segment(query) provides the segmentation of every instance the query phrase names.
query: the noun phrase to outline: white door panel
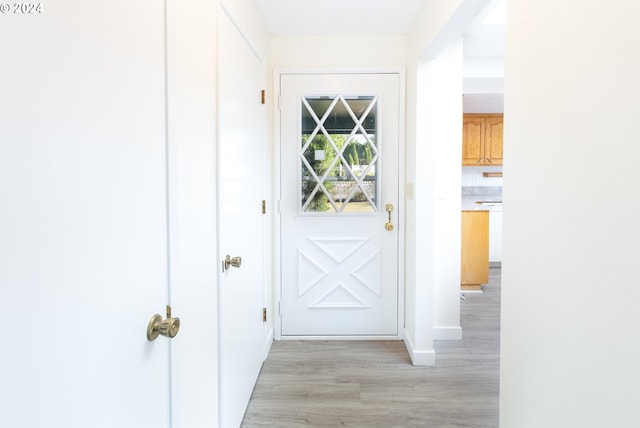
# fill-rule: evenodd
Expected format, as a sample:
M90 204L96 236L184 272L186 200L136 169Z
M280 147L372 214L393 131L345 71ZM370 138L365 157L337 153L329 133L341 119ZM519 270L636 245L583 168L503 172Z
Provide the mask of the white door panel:
M264 79L262 65L224 11L220 12L219 40L220 61L219 70L219 192L219 251L221 256L241 257L241 266L235 267L231 266L220 275L220 394L220 427L239 427L242 420L265 356L262 313L263 302L264 242L263 220L261 208L262 196L262 152L265 141L265 107L259 101Z
M4 67L0 68L0 121L0 311L4 324L0 365L0 412L3 427L169 427L169 342L165 337L149 343L146 337L147 322L155 312L163 313L167 299L167 241L164 96L164 8L162 2L144 0L93 2L89 8L83 0L44 3L42 13L36 16L1 16L0 37Z
M399 78L398 74L344 75L283 75L281 81L282 135L281 158L282 283L281 310L283 336L398 336L398 190ZM390 230L385 227L388 222L395 226ZM385 210L390 203L391 213Z

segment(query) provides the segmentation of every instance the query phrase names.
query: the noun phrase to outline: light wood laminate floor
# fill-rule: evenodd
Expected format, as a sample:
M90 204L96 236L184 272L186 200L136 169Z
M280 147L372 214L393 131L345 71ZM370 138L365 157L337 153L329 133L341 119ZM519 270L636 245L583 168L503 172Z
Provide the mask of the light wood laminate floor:
M413 367L402 341L276 341L262 370L247 410L242 427L328 427L343 426L368 428L385 427L498 427L499 359L500 268L491 268L489 283L482 294L466 293L466 300L461 300L461 321L464 338L460 341L435 341L437 365L428 367Z

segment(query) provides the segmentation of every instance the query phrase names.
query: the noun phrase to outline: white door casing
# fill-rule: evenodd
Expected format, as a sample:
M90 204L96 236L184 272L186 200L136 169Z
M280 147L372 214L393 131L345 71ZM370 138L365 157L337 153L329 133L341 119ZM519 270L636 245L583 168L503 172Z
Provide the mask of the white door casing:
M170 427L169 342L164 336L151 343L146 338L147 323L154 313L163 313L168 297L164 39L164 3L147 0L98 2L88 7L84 1L70 0L64 3L45 3L39 16L3 16L0 32L4 61L12 66L0 69L2 86L0 140L0 309L5 327L0 362L0 410L3 425L15 427Z
M400 229L398 195L400 93L399 74L282 74L281 79L281 205L281 337L398 337L398 234ZM390 215L385 209L388 203L394 207ZM390 218L393 230L384 227Z
M241 257L241 264L238 268L231 266L220 273L219 289L220 379L220 427L238 427L241 423L265 356L265 344L263 316L264 236L262 206L262 170L265 133L266 109L261 103L261 91L264 87L263 65L224 10L219 14L219 47L220 57L218 82L219 94L219 187L218 192L219 208L219 256Z

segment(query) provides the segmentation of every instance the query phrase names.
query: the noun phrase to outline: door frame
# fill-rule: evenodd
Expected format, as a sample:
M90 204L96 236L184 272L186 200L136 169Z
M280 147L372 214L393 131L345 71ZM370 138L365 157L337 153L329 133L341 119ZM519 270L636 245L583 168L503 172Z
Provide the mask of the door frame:
M392 339L405 340L405 248L406 218L405 213L406 133L406 74L404 68L373 68L290 68L274 69L273 123L274 127L274 157L273 161L274 169L274 198L279 206L274 219L273 228L274 255L273 257L274 283L274 335L275 340L316 340L320 339L337 340L387 340ZM285 75L322 75L325 74L397 74L399 78L399 121L398 144L398 218L399 228L398 235L397 298L398 336L328 336L294 337L282 335L282 325L280 313L280 304L282 296L282 235L280 205L281 197L281 167L282 138L280 104L281 84L281 77Z

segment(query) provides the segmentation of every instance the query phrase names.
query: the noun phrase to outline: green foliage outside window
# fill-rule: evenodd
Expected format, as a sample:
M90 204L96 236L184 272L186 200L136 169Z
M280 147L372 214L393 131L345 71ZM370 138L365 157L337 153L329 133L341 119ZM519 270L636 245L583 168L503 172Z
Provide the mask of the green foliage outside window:
M336 202L340 200L338 193L344 197L346 194L340 193L336 183L346 180L352 183L351 168L354 167L370 165L373 159L372 149L369 143L352 140L344 149L343 156L350 166L342 165L341 160L336 160L338 154L325 135L317 134L304 152L303 156L319 179L331 168L331 170L323 184L326 190ZM306 212L330 212L333 208L325 193L318 189L306 208ZM310 172L307 166L303 162L302 171L302 204L304 205L311 196L317 184L316 180ZM343 150L348 134L330 134L331 139L338 150ZM352 197L351 201L363 202L367 200L362 190L358 189ZM309 135L302 135L302 147L307 143ZM367 175L376 175L371 168ZM323 153L323 156L316 156L316 153Z

